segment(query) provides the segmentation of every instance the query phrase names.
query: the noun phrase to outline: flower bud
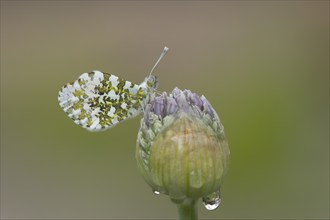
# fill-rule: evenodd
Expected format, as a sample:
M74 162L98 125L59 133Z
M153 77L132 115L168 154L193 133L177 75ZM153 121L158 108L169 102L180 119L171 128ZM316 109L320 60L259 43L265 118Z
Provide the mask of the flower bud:
M144 113L144 117L141 121L141 126L138 134L136 156L139 168L144 178L154 191L169 195L172 200L179 203L187 199L196 200L203 196L209 208L212 202L220 201L220 194L218 193L224 176L228 168L229 156L229 150L223 127L215 111L204 96L200 97L196 94L188 90L182 91L176 88L168 95L165 93L157 97L151 98L146 105ZM216 191L217 198L209 199Z

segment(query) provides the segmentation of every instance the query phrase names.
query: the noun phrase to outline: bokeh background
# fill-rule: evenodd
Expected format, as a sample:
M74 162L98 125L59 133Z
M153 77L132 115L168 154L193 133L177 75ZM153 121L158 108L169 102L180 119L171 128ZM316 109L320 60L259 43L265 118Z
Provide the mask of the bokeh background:
M252 1L244 2L210 1L204 2L124 1L1 1L1 218L60 219L74 218L137 219L177 219L177 210L167 196L153 194L138 172L135 157L135 142L141 116L125 122L108 131L99 133L89 133L72 122L60 108L57 102L57 94L62 85L75 79L81 74L95 69L116 74L135 83L140 83L149 72L165 45L171 49L155 72L160 81L159 91L171 91L174 87L185 88L206 96L218 113L225 127L231 150L231 165L222 189L223 202L216 211L207 211L200 202L198 207L200 219L303 219L329 219L329 1Z

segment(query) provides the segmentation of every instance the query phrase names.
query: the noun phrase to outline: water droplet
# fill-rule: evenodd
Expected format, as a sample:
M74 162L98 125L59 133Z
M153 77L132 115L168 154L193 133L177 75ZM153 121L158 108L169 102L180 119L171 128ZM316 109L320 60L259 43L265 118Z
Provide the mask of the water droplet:
M153 190L153 193L156 195L160 195L160 192L156 190Z
M207 196L202 199L204 207L208 210L215 210L220 204L221 203L220 190L217 191Z

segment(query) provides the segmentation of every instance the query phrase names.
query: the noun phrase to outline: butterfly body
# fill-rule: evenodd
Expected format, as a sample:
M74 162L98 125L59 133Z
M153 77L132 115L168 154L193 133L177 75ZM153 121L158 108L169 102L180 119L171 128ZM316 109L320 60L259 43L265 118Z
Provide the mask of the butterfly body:
M112 127L121 121L138 115L144 107L145 100L156 91L157 85L157 79L155 76L151 75L144 80L141 84L135 84L111 74L106 73L99 71L92 71L92 72L82 74L77 80L62 87L59 93L58 100L61 107L75 123L91 131L95 131L104 130Z

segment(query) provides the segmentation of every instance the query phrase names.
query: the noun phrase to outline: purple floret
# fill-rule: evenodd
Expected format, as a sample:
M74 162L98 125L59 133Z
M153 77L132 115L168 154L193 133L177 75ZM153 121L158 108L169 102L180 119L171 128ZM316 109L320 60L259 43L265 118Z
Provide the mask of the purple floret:
M167 103L165 107L166 113L166 115L168 115L176 113L178 111L178 107L177 103L174 98L170 97L168 97L166 98L167 102Z
M202 112L204 109L203 103L204 104L201 98L196 94L191 92L192 91L187 90L185 90L185 91L187 94L189 99L191 103L191 104L197 106ZM186 91L188 91L187 93Z
M152 104L153 106L153 113L161 117L162 118L164 117L166 113L165 110L166 96L167 95L163 93L162 95L155 97L155 98Z

